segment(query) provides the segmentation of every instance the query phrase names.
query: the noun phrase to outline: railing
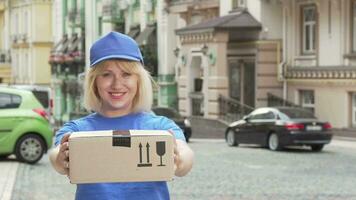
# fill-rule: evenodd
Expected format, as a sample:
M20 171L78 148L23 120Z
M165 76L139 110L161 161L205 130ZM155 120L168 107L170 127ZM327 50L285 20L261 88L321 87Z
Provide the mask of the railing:
M295 104L282 98L270 93L267 93L267 106L271 107L278 106L296 107L300 107L300 105Z
M355 79L356 77L356 67L340 66L335 66L333 67L289 67L287 68L286 77L288 79Z
M219 118L224 121L229 123L243 118L243 116L244 116L250 113L254 108L244 104L234 99L222 96L223 95L220 95L218 100L219 104Z

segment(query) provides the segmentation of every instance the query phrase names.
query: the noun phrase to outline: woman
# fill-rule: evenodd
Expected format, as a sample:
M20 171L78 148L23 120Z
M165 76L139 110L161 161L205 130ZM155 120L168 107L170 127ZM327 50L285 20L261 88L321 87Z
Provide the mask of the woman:
M56 147L51 153L50 157L53 167L61 174L68 175L69 169L69 151L68 139L71 132L84 131L109 130L128 130L133 129L140 130L170 130L175 137L174 158L176 176L184 176L191 170L193 162L193 152L186 143L182 131L173 121L163 117L154 115L150 112L152 101L152 89L151 78L148 72L143 68L143 58L136 42L128 36L115 32L111 32L94 43L90 50L90 69L86 75L84 95L84 102L87 109L95 112L86 117L66 123L56 134L55 143ZM165 200L170 199L166 182L136 182L132 183L111 183L77 184L76 199L81 200L114 199L112 200L131 199L136 200L140 199L159 200Z

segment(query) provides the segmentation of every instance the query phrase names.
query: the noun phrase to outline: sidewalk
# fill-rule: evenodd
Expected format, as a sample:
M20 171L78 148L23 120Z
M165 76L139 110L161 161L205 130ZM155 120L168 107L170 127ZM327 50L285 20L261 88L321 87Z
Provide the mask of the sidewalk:
M16 175L19 164L17 161L12 160L8 159L10 160L0 160L1 165L0 166L0 200L9 200L11 199L12 191L16 178Z

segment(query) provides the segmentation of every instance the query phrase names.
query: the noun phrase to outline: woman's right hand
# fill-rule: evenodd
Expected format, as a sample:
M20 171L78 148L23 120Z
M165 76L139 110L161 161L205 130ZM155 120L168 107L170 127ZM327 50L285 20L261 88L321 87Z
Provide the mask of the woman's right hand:
M60 144L50 153L50 159L53 166L58 173L65 175L69 175L69 144L68 140L70 135L70 133L68 133L63 136L63 137Z

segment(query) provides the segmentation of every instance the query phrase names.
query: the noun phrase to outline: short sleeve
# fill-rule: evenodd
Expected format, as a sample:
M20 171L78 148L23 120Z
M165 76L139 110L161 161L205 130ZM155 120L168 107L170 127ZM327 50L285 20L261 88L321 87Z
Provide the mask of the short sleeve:
M74 122L73 121L65 123L61 129L56 132L55 137L55 146L58 146L59 145L61 141L63 136L67 133L79 131L78 128L77 124Z
M162 117L160 121L160 129L163 130L169 130L173 132L176 139L180 139L181 140L186 141L185 137L181 128L172 120L165 117Z

